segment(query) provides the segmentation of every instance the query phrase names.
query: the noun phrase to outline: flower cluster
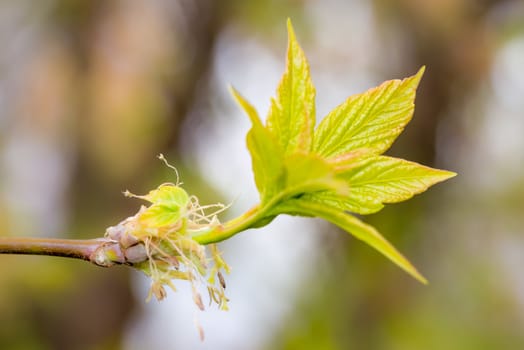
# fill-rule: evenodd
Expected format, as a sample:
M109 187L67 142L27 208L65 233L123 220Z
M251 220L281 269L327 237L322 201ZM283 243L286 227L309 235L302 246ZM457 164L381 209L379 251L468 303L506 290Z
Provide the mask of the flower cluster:
M221 204L201 206L195 196L189 196L177 180L176 184L166 183L151 191L146 195L135 195L127 191L123 194L129 197L139 198L149 202L149 206L142 206L136 214L107 229L106 236L119 242L128 264L142 271L152 279L148 300L154 295L158 300L162 300L166 295L165 285L176 291L173 280L187 280L191 285L194 303L203 311L204 307L200 291L203 285L207 289L211 302L215 302L222 310L227 310L227 299L225 295L225 283L222 271L229 273L229 269L216 245L210 245L209 255L205 247L192 238L197 234L211 231L221 225L216 215L227 207ZM211 209L212 213L205 213Z

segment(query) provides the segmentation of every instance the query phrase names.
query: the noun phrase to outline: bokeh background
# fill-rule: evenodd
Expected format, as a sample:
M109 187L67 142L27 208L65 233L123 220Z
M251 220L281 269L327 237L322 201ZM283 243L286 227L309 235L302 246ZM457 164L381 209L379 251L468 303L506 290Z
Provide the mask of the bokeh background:
M319 220L282 217L264 229L243 233L220 245L233 270L227 281L231 311L197 311L184 284L164 301L144 304L149 282L138 272L123 268L104 269L60 258L0 256L0 349L524 349L524 34L524 2L516 0L326 0L247 1L177 0L76 1L68 0L1 0L0 7L0 230L2 235L94 238L103 235L105 228L136 212L140 202L121 196L124 189L141 194L175 177L155 156L162 152L179 170L186 188L206 203L219 201L233 204L224 218L237 215L258 201L244 139L250 123L228 96L227 84L235 85L264 115L284 67L286 43L285 19L291 16L299 40L309 58L316 87L319 119L351 94L361 92L385 80L413 75L422 64L428 67L418 92L415 117L388 154L459 172L459 176L405 203L390 206L364 220L373 224L416 264L431 282L429 286L420 285L373 250L332 226ZM194 322L202 324L207 339L200 343Z

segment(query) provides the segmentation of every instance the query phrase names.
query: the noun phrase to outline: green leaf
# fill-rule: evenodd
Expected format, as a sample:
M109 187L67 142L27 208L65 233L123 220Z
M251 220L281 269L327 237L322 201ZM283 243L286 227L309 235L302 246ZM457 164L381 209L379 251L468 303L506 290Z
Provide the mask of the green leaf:
M302 198L287 201L281 204L277 209L282 213L287 213L292 215L317 216L329 221L335 224L350 233L358 239L363 241L381 253L416 279L425 284L428 282L407 259L399 252L373 227L364 223L352 215L342 212L338 208L334 208L324 204L314 203L308 201Z
M161 204L171 207L186 208L189 202L189 197L186 191L180 187L170 184L163 184L156 189L151 191L146 195L140 197L154 204Z
M186 191L180 187L172 184L162 184L157 189L150 191L147 195L141 196L134 196L148 201L153 204L139 215L139 220L141 224L150 227L160 227L175 224L186 212L190 200Z
M307 155L298 153L290 156L285 159L286 173L286 192L296 195L307 193L313 193L319 191L331 190L340 195L347 195L349 190L345 181L338 179L332 167L328 162L317 156L312 154Z
M374 154L381 154L388 149L402 131L413 115L416 90L424 71L423 66L417 74L401 81L397 80L386 81L378 87L371 89L364 93L351 96L343 103L330 112L321 122L315 132L313 150L322 156L331 157L363 148L367 149Z
M364 148L340 154L336 156L325 159L332 167L337 174L352 169L372 154L371 150Z
M156 204L151 206L141 213L139 217L139 222L143 225L150 227L155 227L157 228L174 224L182 217L183 209L179 207L166 205L162 204Z
M337 208L342 211L347 211L364 215L375 213L383 209L384 205L379 201L372 197L362 198L355 198L352 196L342 196L335 192L331 191L323 191L325 192L309 193L304 195L304 199L315 203L328 205L332 207Z
M358 166L340 174L340 176L349 182L351 189L350 195L357 198L370 197L376 198L383 203L394 203L404 201L410 198L414 195L423 192L433 185L455 176L457 173L432 168L413 162L402 159L386 156L375 156L362 161Z
M282 188L285 180L284 176L285 172L282 156L282 151L272 134L263 125L255 108L240 95L234 88L230 88L231 93L237 102L244 110L252 122L252 127L247 135L247 146L251 155L254 175L257 188L260 194L262 203L264 203Z
M276 98L272 99L267 121L267 127L275 137L280 146L286 155L292 154L298 152L309 153L311 149L313 137L313 132L315 124L315 89L310 76L308 63L304 53L297 41L290 20L287 21L288 32L288 44L286 65L286 69L278 87Z
M384 203L394 203L404 201L419 193L423 192L436 183L441 182L456 175L452 172L427 167L414 162L386 156L370 156L354 162L354 166L339 173L340 177L347 181L349 188L349 195L345 197L331 191L327 191L308 195L309 200L319 203L325 203L346 210L361 214L368 214L376 212L382 209Z

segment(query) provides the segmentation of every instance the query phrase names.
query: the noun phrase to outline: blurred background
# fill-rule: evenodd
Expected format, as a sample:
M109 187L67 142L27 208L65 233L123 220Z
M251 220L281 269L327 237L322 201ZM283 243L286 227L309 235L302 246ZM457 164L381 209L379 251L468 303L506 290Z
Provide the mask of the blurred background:
M245 232L220 245L233 271L227 279L231 311L197 311L184 284L164 301L145 304L149 281L138 272L125 268L101 269L79 261L45 257L0 256L0 349L517 349L524 348L524 39L524 2L515 0L373 0L319 0L254 1L168 0L141 1L1 0L0 5L0 223L1 235L94 238L138 209L140 202L122 197L122 190L143 193L163 182L174 181L174 174L154 157L161 152L179 169L185 188L204 202L233 203L223 219L240 214L258 201L244 139L250 123L228 96L227 84L235 85L264 115L284 68L287 16L293 20L297 36L310 61L313 80L317 88L318 119L353 93L360 93L388 79L407 77L426 64L427 69L418 92L415 117L388 154L455 171L459 176L405 203L389 206L377 214L365 218L406 254L430 281L430 286L422 286L373 250L334 227L320 220L283 217L261 230ZM199 342L196 321L205 329L206 342Z

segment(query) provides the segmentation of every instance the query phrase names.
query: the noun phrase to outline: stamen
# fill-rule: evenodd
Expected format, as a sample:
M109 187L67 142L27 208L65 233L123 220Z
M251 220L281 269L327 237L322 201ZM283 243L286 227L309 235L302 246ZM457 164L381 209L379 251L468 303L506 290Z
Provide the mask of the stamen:
M179 186L183 184L184 183L180 182L180 179L178 171L174 166L169 163L162 153L157 156L158 158L159 159L164 162L166 166L173 170L176 174L177 181L176 182L176 186Z

